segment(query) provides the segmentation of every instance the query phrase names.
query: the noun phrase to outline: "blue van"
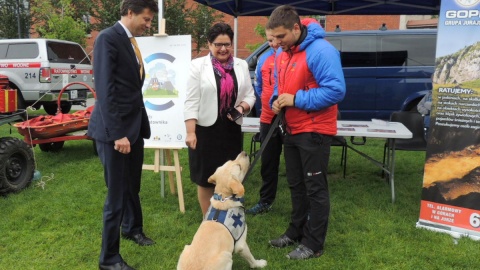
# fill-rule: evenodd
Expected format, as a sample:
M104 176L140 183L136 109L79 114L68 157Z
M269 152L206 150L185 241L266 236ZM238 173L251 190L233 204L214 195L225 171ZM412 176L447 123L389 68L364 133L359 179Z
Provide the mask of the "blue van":
M432 87L431 76L434 72L436 45L437 29L421 29L417 30L403 30L326 32L326 39L340 51L342 64L346 83L346 95L344 99L339 105L340 112L343 120L369 120L373 118L388 119L393 111L416 111L416 106L422 98ZM268 43L264 43L246 59L253 80L258 57L268 49ZM256 104L255 108L260 108L260 104Z

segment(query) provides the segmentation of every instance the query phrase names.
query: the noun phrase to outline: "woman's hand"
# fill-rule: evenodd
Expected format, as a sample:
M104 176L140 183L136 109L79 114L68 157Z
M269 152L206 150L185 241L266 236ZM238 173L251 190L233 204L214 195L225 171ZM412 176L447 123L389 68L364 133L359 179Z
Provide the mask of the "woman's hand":
M192 133L187 133L185 142L187 143L185 144L193 150L197 149L196 148L197 139L196 136L195 132L190 132Z
M243 117L243 111L239 111L242 110L242 107L236 106L238 107L233 108L229 108L227 111L227 118L231 121L235 121L240 118Z

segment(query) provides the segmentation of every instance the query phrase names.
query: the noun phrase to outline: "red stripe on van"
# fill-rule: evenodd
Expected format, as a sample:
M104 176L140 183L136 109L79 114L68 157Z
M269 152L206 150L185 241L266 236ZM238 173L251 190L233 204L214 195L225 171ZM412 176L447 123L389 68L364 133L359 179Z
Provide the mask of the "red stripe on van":
M41 63L39 62L30 62L32 63L24 62L16 62L12 63L0 63L0 68L39 68L41 67Z
M93 74L93 70L89 69L66 69L52 68L51 71L52 74Z

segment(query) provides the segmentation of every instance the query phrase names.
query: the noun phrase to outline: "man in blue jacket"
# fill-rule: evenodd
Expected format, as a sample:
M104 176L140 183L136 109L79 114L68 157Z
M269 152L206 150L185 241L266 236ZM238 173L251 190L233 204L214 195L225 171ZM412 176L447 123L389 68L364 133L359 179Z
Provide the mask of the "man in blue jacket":
M254 215L264 213L270 211L273 203L275 201L277 190L279 166L280 162L280 157L282 150L282 139L278 127L277 127L265 147L261 157L261 167L262 185L260 191L260 199L258 203L251 208L247 209L246 213ZM270 49L261 56L258 61L255 74L254 87L256 93L261 99L261 104L262 108L260 118L260 140L262 144L265 143L266 136L270 128L275 115L270 106L269 102L273 93L274 83L274 65L275 53L278 46L273 40L270 29L266 29L266 33L267 39Z
M345 93L345 83L339 53L325 38L325 32L314 18L301 21L293 6L278 6L271 14L266 28L271 30L274 41L280 45L275 61L275 78L274 93L271 100L274 113L283 112L284 146L285 163L292 204L291 220L287 229L280 237L269 241L272 246L282 248L298 243L298 247L286 255L291 259L309 259L323 255L330 210L330 203L327 176L327 170L332 138L337 132L337 103L343 100Z

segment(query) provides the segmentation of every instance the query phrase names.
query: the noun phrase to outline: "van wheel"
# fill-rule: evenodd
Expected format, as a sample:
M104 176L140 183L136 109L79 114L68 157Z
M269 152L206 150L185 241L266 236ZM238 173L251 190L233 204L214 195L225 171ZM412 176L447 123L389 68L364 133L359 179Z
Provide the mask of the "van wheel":
M52 115L56 115L58 106L57 105L56 103L44 103L43 106L44 109L47 114Z
M23 141L17 138L8 137L0 138L0 193L9 192L17 192L28 186L32 180L35 166L32 149Z
M61 102L61 109L62 113L67 114L65 113L69 113L72 107L72 103L70 102Z
M414 100L414 101L410 103L410 107L406 109L408 110L407 111L414 113L418 113L418 111L417 106L420 100Z
M58 108L57 103L44 103L43 106L45 111L50 115L56 115L57 111ZM60 108L61 106L61 112L64 114L69 113L72 107L72 103L68 102L61 102Z

